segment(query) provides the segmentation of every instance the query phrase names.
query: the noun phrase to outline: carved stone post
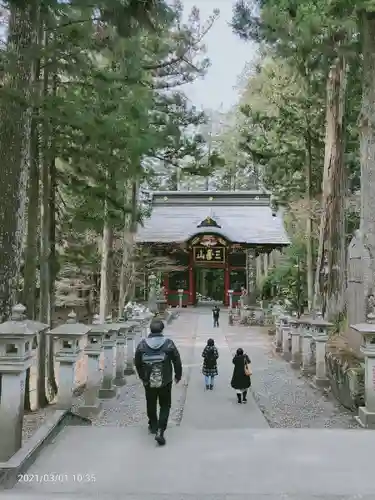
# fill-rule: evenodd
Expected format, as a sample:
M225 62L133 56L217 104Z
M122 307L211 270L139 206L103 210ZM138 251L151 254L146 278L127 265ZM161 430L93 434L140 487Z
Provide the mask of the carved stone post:
M157 297L156 288L156 283L157 279L155 275L151 274L148 278L149 287L148 302L148 307L151 312L155 314L158 313Z
M25 313L26 309L22 304L18 304L12 308L12 315L10 320L0 325L0 377L1 381L0 404L0 462L7 462L22 446L22 431L24 412L25 381L26 371L31 366L33 357L33 344L36 340L38 333L44 332L48 329L48 325L25 319Z
M246 285L248 296L248 305L255 305L255 292L257 284L256 281L256 271L257 267L256 262L255 248L250 248L252 249L247 249L246 254L246 263L247 285Z
M365 406L358 409L358 416L356 418L360 425L366 428L375 428L375 324L369 323L363 323L350 326L355 331L360 333L362 337L362 344L360 349L365 358Z
M288 316L281 316L281 325L282 347L282 351L283 359L287 361L290 361L291 357L290 350L289 351L290 341L290 329L289 320Z
M114 383L118 388L126 384L125 373L125 358L126 336L127 332L133 323L134 322L119 322L119 329L117 334L116 351L116 359L115 374Z
M329 385L329 380L326 374L326 346L328 339L328 329L334 325L326 321L318 314L317 318L311 321L312 333L312 337L316 347L315 353L316 373L314 377L314 383L316 386L325 387Z
M281 352L282 348L282 338L281 321L280 316L277 316L275 319L275 343L274 341L275 351L277 352Z
M183 294L184 290L182 289L178 289L179 306L180 310L182 308L183 304Z
M135 373L134 365L135 343L136 332L135 331L135 327L133 327L126 332L126 365L125 374L127 375L131 375Z
M101 387L99 391L99 398L104 399L108 399L116 396L117 390L113 383L115 376L115 356L117 337L121 326L117 323L106 323L105 325L106 331L103 338L104 358L104 362L103 377Z
M275 339L274 343L275 351L277 352L281 352L282 345L281 326L281 322L280 318L283 312L281 306L277 304L277 305L273 306L272 311L272 315L274 319L275 327Z
M295 369L300 368L301 361L300 344L300 326L298 318L293 318L289 320L290 326L291 344L291 348L292 346L290 365L291 363L291 367Z
M229 304L229 309L231 310L233 307L233 290L228 290Z
M85 354L87 355L88 367L88 373L85 391L84 394L84 405L78 408L78 412L81 416L86 417L98 414L101 409L101 404L99 400L99 391L102 380L102 373L100 369L100 358L102 351L102 339L104 334L108 332L105 325L100 323L100 316L95 314L93 324L89 333L88 331L88 342L85 348Z
M311 318L300 318L301 330L302 344L301 349L302 347L302 356L301 373L305 375L306 374L310 374L312 371L312 360L311 343L312 339L311 326Z
M59 362L59 374L58 395L56 407L60 409L70 409L72 405L72 400L75 382L75 374L76 364L82 354L84 348L83 341L87 342L87 335L91 328L84 324L77 322L77 318L76 314L73 310L69 315L66 323L57 327L47 333L53 336L58 342L58 348L55 354L56 361Z

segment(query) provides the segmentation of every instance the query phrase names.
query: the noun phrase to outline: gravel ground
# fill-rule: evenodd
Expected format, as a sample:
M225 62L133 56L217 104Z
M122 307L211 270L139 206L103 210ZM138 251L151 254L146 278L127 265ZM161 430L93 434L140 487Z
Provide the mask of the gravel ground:
M231 350L235 351L238 347L243 347L249 355L252 361L253 372L252 383L252 389L255 400L269 423L270 427L279 428L358 428L359 426L354 419L354 414L340 406L333 397L324 395L322 391L312 388L307 379L302 377L274 352L272 345L272 339L267 333L255 328L238 327L228 327L227 340Z
M123 427L136 425L147 426L147 420L145 398L143 385L136 375L126 377L127 382L125 386L119 388L118 393L116 398L102 401L102 412L96 417L91 417L92 424L98 426L114 426ZM177 385L174 384L172 392L172 405L170 417L170 425L179 425L182 418L190 372L189 366L192 362L194 351L194 345L197 333L196 328L198 317L191 315L178 319L178 331L171 336L179 349L184 366L182 381ZM73 410L83 404L83 396L76 398ZM167 326L165 332L167 337L169 331L173 332L175 323Z
M53 413L55 410L55 406L56 405L52 404L46 408L31 412L24 415L22 432L22 443L24 444L42 425ZM82 397L74 397L73 401L75 407L82 403Z
M256 401L271 427L282 428L359 428L353 414L340 406L332 396L325 396L322 392L311 387L307 379L302 377L275 353L272 346L272 338L260 329L234 326L228 328L226 339L232 352L240 346L246 350L252 359L253 367L252 390ZM93 425L101 426L105 425L118 426L146 425L147 421L143 386L135 374L127 378L127 384L119 389L117 398L103 401L103 410L99 416L93 418ZM180 384L173 388L172 406L170 422L176 425L180 423L183 412L190 369L194 352L194 344L197 332L197 316L188 318L179 320L179 331L176 337L176 342L180 350L185 366L183 379ZM54 410L53 404L49 408L25 415L23 429L23 439L24 443L40 427ZM74 397L73 411L83 404L83 396Z

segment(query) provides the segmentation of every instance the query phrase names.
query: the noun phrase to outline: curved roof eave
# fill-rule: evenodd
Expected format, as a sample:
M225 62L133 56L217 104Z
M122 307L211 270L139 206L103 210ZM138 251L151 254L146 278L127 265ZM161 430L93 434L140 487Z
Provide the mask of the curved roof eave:
M197 228L193 231L189 233L185 241L187 241L191 240L194 236L202 234L217 234L221 236L227 240L231 242L237 240L233 239L233 235L231 235L225 231L222 230L222 228L216 227L209 228L207 227L200 227L202 228Z

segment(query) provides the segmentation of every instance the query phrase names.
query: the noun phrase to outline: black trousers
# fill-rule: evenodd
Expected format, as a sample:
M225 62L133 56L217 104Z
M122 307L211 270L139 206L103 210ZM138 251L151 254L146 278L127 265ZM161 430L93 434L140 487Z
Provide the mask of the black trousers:
M218 317L214 317L214 322L213 326L215 327L219 327L219 319Z
M160 388L151 388L145 387L146 401L148 421L149 421L149 426L162 431L166 430L168 422L171 405L172 382ZM159 403L160 409L158 419L157 412L157 403Z

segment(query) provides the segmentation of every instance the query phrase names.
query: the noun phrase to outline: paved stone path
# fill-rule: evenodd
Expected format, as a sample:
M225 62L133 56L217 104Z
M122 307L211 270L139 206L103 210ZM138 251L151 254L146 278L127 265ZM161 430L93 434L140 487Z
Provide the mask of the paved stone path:
M147 433L142 389L137 381L122 389L119 400L106 402L104 414L89 428L67 427L42 454L28 472L32 481L19 483L11 493L1 495L5 498L47 498L72 499L101 498L135 500L366 500L375 498L375 483L373 479L372 453L375 443L375 432L349 429L349 415L337 414L334 403L322 401L321 395L311 389L270 352L270 340L256 329L226 326L226 318L222 317L222 328L213 330L210 311L199 310L183 311L180 318L168 329L181 350L184 360L184 383L174 387L173 418L175 424L179 424L183 408L181 425L172 425L168 430L166 447L160 448ZM251 397L247 405L237 405L234 393L229 386L232 367L229 346L232 350L241 344L253 359L253 386L256 400L260 402L264 415ZM215 337L220 353L218 381L214 391L204 392L201 370L201 352L208 336ZM120 416L130 410L129 394L135 399L138 416L130 422ZM311 429L283 428L270 428L268 422L274 427L316 427ZM297 424L291 417L292 412L297 412ZM328 421L335 429L324 429Z

